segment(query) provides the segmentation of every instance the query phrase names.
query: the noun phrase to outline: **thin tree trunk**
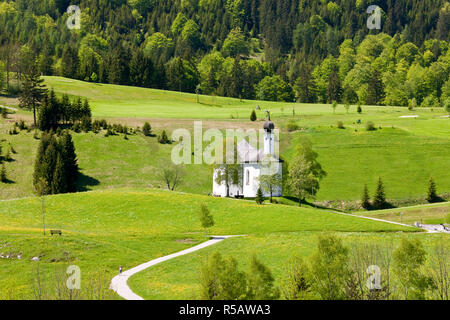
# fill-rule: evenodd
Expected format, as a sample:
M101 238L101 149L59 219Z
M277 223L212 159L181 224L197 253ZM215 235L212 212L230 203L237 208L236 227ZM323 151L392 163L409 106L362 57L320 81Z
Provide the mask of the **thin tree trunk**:
M299 207L302 207L302 194L300 191L299 196Z

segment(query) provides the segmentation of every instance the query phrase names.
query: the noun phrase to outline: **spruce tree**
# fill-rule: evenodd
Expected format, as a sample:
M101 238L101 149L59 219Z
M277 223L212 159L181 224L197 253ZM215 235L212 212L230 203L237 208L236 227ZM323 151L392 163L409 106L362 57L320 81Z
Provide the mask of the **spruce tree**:
M253 122L257 120L257 116L255 111L253 110L250 117L250 120Z
M7 183L8 181L7 175L6 168L4 163L2 163L2 165L0 173L0 179L2 183Z
M261 188L258 188L257 193L255 200L257 204L262 205L264 203L265 199Z
M73 142L72 137L67 131L61 137L61 142L62 159L64 163L64 170L66 177L67 192L76 192L76 186L79 170L77 162L77 158L75 150L75 147Z
M367 185L365 185L364 188L362 199L362 204L361 204L364 209L369 210L371 208L370 199L369 193Z
M373 202L374 207L377 209L382 209L386 208L387 205L385 191L383 183L381 177L380 177L378 181L378 183L376 191Z
M57 194L66 193L67 191L67 177L65 172L64 163L60 152L57 156L57 159L54 171L53 180L51 186L52 190L52 194Z
M434 203L439 201L439 197L437 194L437 188L433 178L431 177L430 176L428 191L426 200L430 203Z

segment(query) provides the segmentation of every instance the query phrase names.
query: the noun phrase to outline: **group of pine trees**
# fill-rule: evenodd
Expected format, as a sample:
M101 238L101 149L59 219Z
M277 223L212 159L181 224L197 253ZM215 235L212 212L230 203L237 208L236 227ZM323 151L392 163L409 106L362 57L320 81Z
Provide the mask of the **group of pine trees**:
M38 128L43 131L55 130L62 124L71 124L80 123L84 126L90 128L92 121L91 109L88 100L85 98L84 103L80 97L71 102L67 95L63 95L60 100L52 89L49 93L44 96L42 104L39 109L38 122Z
M63 131L59 137L51 131L49 132L43 132L41 138L36 157L33 178L33 184L38 193L42 195L55 194L74 192L77 190L77 180L79 172L74 144L71 136L67 131Z
M388 208L390 205L386 198L385 187L384 189L384 184L381 178L379 178L377 185L376 191L373 198L373 201L371 201L369 193L368 186L366 185L364 186L363 193L361 201L361 205L363 209L370 210L380 210ZM436 183L432 177L430 177L429 182L427 194L426 201L430 203L434 203L443 201L443 199L438 195Z

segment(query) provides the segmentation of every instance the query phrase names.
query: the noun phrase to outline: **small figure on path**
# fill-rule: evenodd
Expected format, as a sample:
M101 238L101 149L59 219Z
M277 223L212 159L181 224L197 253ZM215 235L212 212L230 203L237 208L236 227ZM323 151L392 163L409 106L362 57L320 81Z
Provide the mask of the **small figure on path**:
M123 270L122 265L119 269L119 273L122 274Z

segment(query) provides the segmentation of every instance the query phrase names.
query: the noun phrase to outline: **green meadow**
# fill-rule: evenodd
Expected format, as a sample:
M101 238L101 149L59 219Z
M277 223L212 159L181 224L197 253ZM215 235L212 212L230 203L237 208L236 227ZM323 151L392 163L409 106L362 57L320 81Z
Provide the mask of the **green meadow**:
M372 217L395 222L399 222L412 225L416 222L424 224L441 224L450 222L446 220L450 218L450 201L445 203L441 203L424 205L414 206L403 208L399 208L361 213L361 215Z
M45 197L45 217L47 232L52 229L63 230L63 236L42 236L42 227L41 200L37 198L4 201L0 202L0 254L13 256L13 259L0 259L0 299L15 299L32 298L37 266L49 275L59 266L78 265L87 279L101 272L109 281L116 273L119 267L123 266L125 270L149 260L188 248L204 240L204 234L199 222L199 203L205 203L214 214L216 225L211 230L211 234L224 235L234 234L262 238L272 234L331 232L380 233L415 232L419 229L405 227L337 214L330 211L279 205L257 206L254 202L215 198L204 196L156 190L125 190L99 191ZM32 257L39 257L39 262L31 261Z
M21 256L21 259L0 259L0 299L32 299L37 267L49 277L57 269L72 264L79 265L86 280L101 273L109 282L121 265L125 270L150 260L191 247L205 240L198 216L200 203L205 203L213 214L216 224L210 232L215 235L246 235L221 242L216 246L161 264L131 278L130 285L139 294L148 299L196 299L198 292L198 273L201 262L212 252L218 251L237 257L243 269L248 266L249 257L254 253L273 270L277 285L281 282L287 261L294 255L309 256L314 248L317 236L323 233L336 233L345 238L346 243L397 243L402 237L421 238L428 250L438 238L448 240L446 235L423 234L417 229L364 219L309 207L299 208L289 199L279 199L284 205L257 206L254 202L207 197L212 190L212 171L209 165L187 165L184 183L174 192L165 191L163 182L158 176L159 162L170 162L172 145L160 145L155 137L145 137L140 133L129 135L127 140L121 135L105 137L104 133L72 133L81 173L78 183L79 193L45 197L47 230L58 229L63 231L63 237L42 235L41 200L34 195L32 181L34 162L39 140L34 139L33 132L22 131L15 135L7 134L14 122L23 119L30 122L30 111L19 109L0 121L0 141L3 155L13 145L12 160L4 163L10 183L0 184L0 255ZM198 104L196 95L158 90L88 83L56 77L45 77L46 84L60 94L89 98L95 117L136 127L147 121L154 125L156 135L164 129L186 128L191 131L194 119L201 119L207 128L262 128L265 110L271 109L274 123L281 129L280 152L289 163L302 139L309 138L327 175L315 200L321 202L359 200L365 183L373 195L378 177L383 178L388 198L394 200L425 199L429 177L434 176L440 194L450 193L450 121L442 110L420 109L409 111L405 108L364 106L360 115L353 105L348 112L340 105L334 113L330 105L317 105L265 102L201 96ZM420 220L426 223L442 223L450 210L449 203L370 212L361 212L357 214L410 224ZM249 122L250 112L259 104L262 110L258 112L259 122ZM16 100L0 98L0 104L15 107ZM293 121L298 125L299 130L292 132L287 131L288 123ZM371 120L377 130L368 132L364 127ZM346 129L338 129L337 121L342 121ZM34 257L39 257L39 262L30 261Z
M229 239L216 245L186 256L179 257L153 267L131 277L128 283L134 292L148 300L199 299L200 289L200 273L202 263L211 255L216 252L220 252L224 256L232 256L238 261L240 270L248 271L252 255L256 255L259 260L269 267L274 277L276 286L280 287L286 275L290 260L295 257L307 258L314 252L319 234L328 234L334 231L318 232L304 232L270 233L262 235L251 235L246 237ZM440 241L448 241L448 235L436 234L431 235L420 233L355 233L340 233L335 234L343 239L345 245L351 248L363 244L382 244L395 247L403 238L418 239L423 243L426 250L430 252L435 244Z

